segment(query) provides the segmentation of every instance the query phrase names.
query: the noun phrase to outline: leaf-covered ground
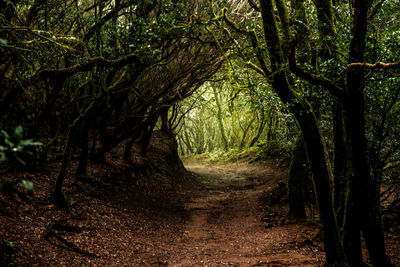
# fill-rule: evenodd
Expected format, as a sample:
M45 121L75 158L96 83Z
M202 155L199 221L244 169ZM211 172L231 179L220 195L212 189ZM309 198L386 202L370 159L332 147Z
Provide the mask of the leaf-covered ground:
M0 234L1 248L1 265L32 266L321 266L325 262L319 229L316 223L300 224L287 224L285 198L278 185L286 176L285 170L277 167L273 161L260 163L232 163L220 165L208 165L191 159L184 163L191 172L172 182L150 170L157 169L156 163L161 159L155 160L151 168L135 167L109 157L108 163L90 166L93 177L106 177L100 181L95 179L84 182L69 179L66 186L71 206L70 211L60 211L48 202L49 188L56 169L40 175L25 173L16 174L9 179L30 178L36 185L35 196L21 197L16 193L7 195L1 194ZM388 249L393 261L400 262L399 243L391 237L388 241ZM14 185L15 190L23 192L21 187ZM146 175L138 176L139 170Z

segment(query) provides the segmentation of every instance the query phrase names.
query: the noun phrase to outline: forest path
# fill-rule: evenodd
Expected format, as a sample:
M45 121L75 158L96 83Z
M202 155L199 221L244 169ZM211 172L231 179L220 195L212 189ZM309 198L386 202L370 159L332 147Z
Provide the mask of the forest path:
M274 226L267 229L261 219L264 215L259 199L264 192L272 189L276 184L281 174L275 168L255 164L251 165L244 163L209 166L196 162L185 162L185 168L199 176L202 186L187 193L191 196L189 201L184 204L184 208L190 216L184 227L183 238L173 245L174 249L172 254L167 262L172 266L318 266L322 265L320 255L316 258L313 249L304 245L309 241L306 232L311 230L304 226L294 225Z
M277 168L275 162L245 163L232 163L213 165L204 164L199 161L189 160L185 162L186 168L193 173L183 177L181 181L157 191L157 186L148 186L148 192L144 192L144 186L139 190L129 190L121 186L110 191L106 187L104 191L92 190L94 185L76 185L76 192L68 194L78 201L67 214L46 203L48 199L48 176L42 175L35 177L36 188L34 202L30 204L15 201L7 209L10 215L0 214L0 240L13 240L19 249L9 256L15 266L189 266L323 266L324 255L320 242L314 240L319 227L296 224L288 225L284 223L287 211L287 204L275 200L276 205L267 205L269 197L277 192L277 183L285 180L287 169ZM72 226L79 230L72 232L62 230ZM0 266L7 266L10 264L3 264L0 252ZM66 244L71 244L80 251L74 250ZM96 257L92 257L82 251L93 253ZM106 171L103 165L98 171ZM0 198L0 204L7 202ZM49 232L56 235L48 236Z

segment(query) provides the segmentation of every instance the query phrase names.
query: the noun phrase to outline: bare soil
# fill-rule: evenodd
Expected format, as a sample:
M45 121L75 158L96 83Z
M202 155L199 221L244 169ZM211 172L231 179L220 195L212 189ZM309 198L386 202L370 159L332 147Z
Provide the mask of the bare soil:
M178 183L163 183L159 180L154 184L148 184L139 179L128 178L141 184L140 188L126 186L127 166L114 160L111 164L91 167L91 173L95 174L110 172L112 181L105 180L101 183L81 183L77 181L69 181L67 194L73 205L69 211L60 211L48 202L49 184L53 175L18 174L15 178L30 178L36 184L35 197L29 197L28 203L16 195L12 201L1 195L0 232L0 266L277 266L322 266L324 262L323 246L320 237L317 223L301 224L286 224L287 211L278 183L285 180L286 169L277 167L274 161L249 164L245 162L209 165L193 160L185 160L185 166L190 172ZM389 243L393 259L398 260L398 243ZM124 169L120 176L115 174Z
M184 227L184 237L174 250L179 252L169 263L176 266L319 266L323 264L324 257L319 243L315 243L312 239L318 232L317 227L302 225L278 225L286 218L277 218L275 226L271 227L265 220L266 211L261 200L274 191L278 182L285 177L284 171L276 167L272 161L267 164L230 163L225 165L209 166L190 161L185 163L186 168L201 177L202 188L191 191L192 198L185 205L185 209L190 216ZM272 211L271 217L277 214Z

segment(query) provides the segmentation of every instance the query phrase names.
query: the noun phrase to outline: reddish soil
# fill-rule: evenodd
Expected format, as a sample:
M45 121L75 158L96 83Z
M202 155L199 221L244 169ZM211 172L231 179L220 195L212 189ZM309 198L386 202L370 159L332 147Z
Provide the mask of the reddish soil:
M113 172L114 183L104 181L104 184L86 184L69 181L67 195L74 204L69 211L60 211L48 203L48 197L50 177L45 175L26 177L31 174L20 174L26 178L30 178L36 183L35 197L29 197L29 204L17 196L11 201L0 194L0 238L1 244L0 265L31 266L322 266L324 262L324 254L318 237L319 230L315 224L285 224L286 208L281 202L276 205L266 206L266 201L277 192L277 183L285 179L285 170L276 167L275 162L253 163L232 163L221 165L205 165L192 160L185 163L186 168L191 171L179 184L165 183L161 189L143 182L140 192L133 187L123 186L126 182L122 176L115 176L115 169L125 168L123 163L113 162L112 166L102 164L102 172ZM13 242L14 248L10 248L9 242Z
M260 199L266 191L272 190L280 179L284 178L281 170L273 167L273 163L267 164L255 164L249 165L245 163L230 164L215 166L206 166L187 161L186 167L195 173L201 175L201 181L204 186L202 190L195 190L191 193L192 197L190 202L185 203L185 208L188 212L190 217L185 226L185 238L177 246L175 251L180 251L170 263L175 266L191 266L195 265L206 266L318 266L323 264L323 255L319 244L315 243L311 239L318 231L316 227L301 225L276 226L267 228L263 220L266 211L261 206Z

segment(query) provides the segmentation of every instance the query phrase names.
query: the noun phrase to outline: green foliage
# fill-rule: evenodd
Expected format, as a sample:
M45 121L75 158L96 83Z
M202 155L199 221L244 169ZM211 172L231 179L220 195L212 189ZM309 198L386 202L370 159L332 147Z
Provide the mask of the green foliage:
M0 41L0 53L3 59L0 64L0 128L21 123L37 139L50 141L44 150L56 155L63 150L63 167L60 171L60 192L70 158L90 159L89 153L96 154L99 147L103 154L133 136L142 141L159 118L162 109L169 107L170 128L177 134L180 154L208 154L211 160L235 160L255 154L259 157L286 157L298 130L297 123L287 109L298 102L284 106L271 87L270 61L267 46L263 36L263 26L260 14L250 7L248 1L61 1L3 1L12 8L0 15L1 32ZM351 1L335 1L333 9L335 34L321 40L317 10L319 1L291 1L289 8L291 39L296 33L300 40L296 53L298 64L305 70L328 78L339 86L342 82L340 74L349 61L349 50L354 16ZM400 184L398 163L400 159L400 124L399 79L398 70L382 71L366 71L365 92L368 148L375 179L393 185ZM368 21L367 44L365 55L365 62L386 61L398 61L400 46L400 14L398 0L386 0L376 14ZM332 155L333 147L331 106L334 98L325 90L289 73L286 62L280 66L287 73L290 84L298 98L313 103L313 108L304 112L314 112L318 117L318 127ZM23 137L23 128L19 125L12 134L0 131L0 162L19 167L27 166L33 148L42 144ZM224 7L237 29L232 29L220 15ZM22 181L20 185L29 192L33 191L32 183ZM56 202L65 202L64 194L55 195ZM249 40L248 31L254 31L257 40ZM137 56L137 61L124 60L131 55ZM332 57L323 57L325 50L330 50ZM302 3L302 9L294 7L295 3ZM283 19L276 23L281 31ZM291 41L283 39L283 48ZM265 69L260 62L259 57L264 59ZM42 76L44 70L50 70L47 76Z
M6 245L7 246L13 250L16 250L16 244L15 246L14 242L6 240L4 240L4 242Z
M27 180L20 180L22 181L18 184L21 186L26 189L26 190L29 194L33 194L34 190L34 186L32 182Z
M23 139L23 126L17 126L14 131L13 135L9 135L6 131L2 130L0 132L0 163L8 163L12 165L17 168L26 166L27 162L23 159L26 155L30 156L34 155L31 149L31 147L39 146L43 144L39 142L35 142L31 139ZM34 193L34 185L31 181L23 179L18 183L22 187L31 195ZM0 187L2 187L1 183Z
M15 164L19 164L26 167L27 163L21 158L25 155L29 155L32 156L33 154L31 147L39 146L43 143L33 141L32 139L23 139L23 126L17 126L14 131L12 135L9 135L6 131L2 130L0 132L0 162L10 161L10 162Z
M181 104L181 111L184 115L177 133L181 154L199 154L207 152L211 155L210 160L218 159L241 158L240 153L257 146L260 156L269 154L271 148L283 152L277 157L282 157L286 154L290 154L290 147L296 132L296 128L293 117L288 114L285 108L267 83L261 79L254 73L245 68L239 61L233 61L217 74L217 81L204 84L196 93ZM224 137L228 143L226 148Z

